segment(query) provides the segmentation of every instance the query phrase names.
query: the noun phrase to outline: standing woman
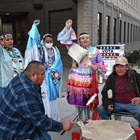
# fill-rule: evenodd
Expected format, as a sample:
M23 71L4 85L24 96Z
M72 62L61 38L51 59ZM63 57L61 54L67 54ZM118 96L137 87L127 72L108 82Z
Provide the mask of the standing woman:
M105 74L106 70L103 64L104 64L103 60L97 48L90 46L90 39L89 34L85 32L80 34L78 38L79 44L74 43L74 40L76 40L76 36L74 31L72 28L72 19L71 21L70 19L66 21L66 25L62 31L58 34L58 42L59 40L61 44L65 44L68 50L68 54L73 58L72 60L72 64L76 63L76 65L73 65L71 69L68 77L67 90L67 100L69 104L74 105L75 105L77 115L80 113L78 120L77 118L77 123L79 126L83 125L83 119L82 121L83 115L84 114L80 111L84 110L85 117L84 121L88 122L91 117L90 116L90 111L86 104L91 97L92 95L92 88L95 83L93 83L93 71L97 71L97 73ZM83 61L86 60L83 58L88 58L89 62L87 61L89 64L87 64ZM95 104L94 102L94 106L98 104L98 100L97 99ZM95 93L97 93L97 86L96 89ZM79 61L78 58L81 57L81 58Z
M1 36L0 51L0 97L2 93L3 94L6 87L13 78L18 74L23 71L24 61L24 60L20 52L17 48L13 47L13 41L14 43L13 39L12 34L8 34L10 33L6 34L5 34Z
M45 114L46 114L50 117L51 117L55 120L60 121L60 118L59 113L57 100L59 92L59 90L62 78L62 63L59 50L58 49L56 46L53 46L53 38L51 34L48 33L44 35L41 41L41 47L42 45L41 52L41 61L44 66L46 70L46 77L41 87L43 100L44 105L45 109Z
M35 20L33 23L31 30L28 33L29 37L28 39L27 48L25 52L25 67L26 67L28 63L34 60L40 61L43 65L46 71L45 72L45 78L41 86L42 99L44 104L45 112L45 114L54 119L55 120L60 121L57 99L58 98L59 90L62 78L62 63L60 53L57 47L53 45L53 39L52 35L48 33L44 35L41 41L40 40L40 35L38 30L37 28L38 24L39 26L40 20Z

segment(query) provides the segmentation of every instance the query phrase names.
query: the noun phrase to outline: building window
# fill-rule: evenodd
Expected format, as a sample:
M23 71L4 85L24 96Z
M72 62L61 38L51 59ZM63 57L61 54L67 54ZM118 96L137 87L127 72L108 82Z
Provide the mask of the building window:
M121 30L122 32L122 21L120 19L119 24L119 43L121 43L121 39L122 35Z
M136 1L134 0L134 7L136 7Z
M102 38L101 34L102 28L102 14L100 13L98 13L98 44L100 45L102 42L101 38Z
M131 31L130 38L130 42L132 42L132 23L131 25Z
M128 22L127 33L127 43L129 43L129 24Z
M126 43L126 22L124 22L124 43Z
M2 31L5 35L5 33L9 33L13 34L13 27L11 23L3 23L2 26Z
M140 41L140 27L138 25L138 41Z
M109 29L110 25L110 17L108 16L106 16L106 44L109 44L110 32L110 27Z
M133 42L135 42L135 24L133 27Z
M138 27L138 38L139 36L138 41L140 41L140 27Z
M116 21L117 23L116 18L114 18L113 25L113 43L116 44Z
M138 41L138 29L136 25L136 34L135 32L136 35L135 40Z
M133 0L131 0L131 5L133 5Z

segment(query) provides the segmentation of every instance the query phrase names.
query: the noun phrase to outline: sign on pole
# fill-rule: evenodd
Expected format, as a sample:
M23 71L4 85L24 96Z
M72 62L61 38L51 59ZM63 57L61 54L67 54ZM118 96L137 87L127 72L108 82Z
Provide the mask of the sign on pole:
M97 47L100 53L101 54L104 61L104 64L107 70L107 73L105 75L104 79L105 79L109 76L112 71L113 66L115 63L115 59L119 56L124 55L125 51L124 50L125 44L106 44L104 45L98 45L94 46Z

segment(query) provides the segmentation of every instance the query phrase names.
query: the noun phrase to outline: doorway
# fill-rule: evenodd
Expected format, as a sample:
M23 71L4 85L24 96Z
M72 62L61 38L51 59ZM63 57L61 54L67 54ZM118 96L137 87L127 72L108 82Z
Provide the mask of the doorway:
M28 13L0 13L0 34L11 33L13 36L14 43L14 47L18 48L24 57L24 55L27 42L27 29L28 31L27 22L27 17Z

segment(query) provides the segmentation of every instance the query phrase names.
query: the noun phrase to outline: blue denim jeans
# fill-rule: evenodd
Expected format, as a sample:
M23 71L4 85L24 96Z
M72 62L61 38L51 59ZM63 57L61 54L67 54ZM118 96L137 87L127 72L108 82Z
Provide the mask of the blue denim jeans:
M132 105L130 102L130 104L126 104L116 103L115 101L114 108L113 112L119 112L124 110L128 111L132 114L138 118L139 126L140 128L140 104L137 106ZM104 120L108 120L109 118L109 116L110 112L101 105L97 107L99 108L98 109L99 117Z
M78 115L79 114L79 117L81 119L83 118L83 114L85 115L85 119L87 117L89 118L90 117L90 111L88 107L78 107L78 106L75 106L76 107L76 115ZM82 110L83 110L83 111ZM82 111L82 112L81 112ZM79 113L80 113L80 114Z
M5 89L5 88L0 87L0 98L3 93L4 93Z

